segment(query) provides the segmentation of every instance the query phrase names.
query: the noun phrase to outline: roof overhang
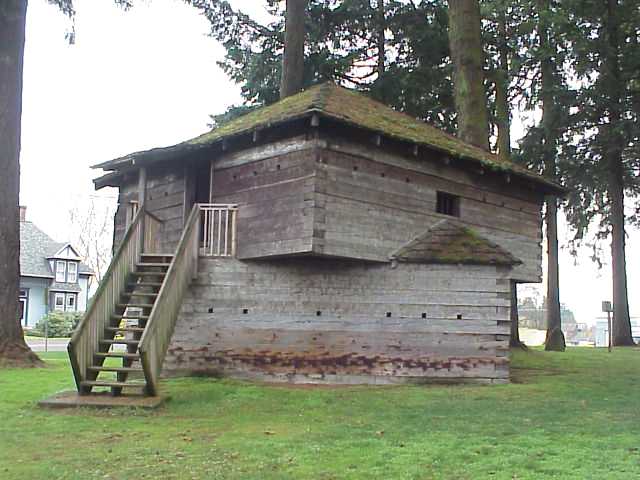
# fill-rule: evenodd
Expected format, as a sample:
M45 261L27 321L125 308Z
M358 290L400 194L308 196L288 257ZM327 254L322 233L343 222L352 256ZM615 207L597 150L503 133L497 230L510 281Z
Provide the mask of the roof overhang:
M262 108L230 122L231 128L224 126L195 138L175 145L137 152L92 166L110 172L94 180L96 188L119 185L127 172L137 171L138 167L164 162L180 160L184 161L187 157L196 157L203 152L223 152L242 145L238 140L246 138L250 144L260 137L259 133L290 125L295 122L307 121L309 127L321 127L328 122L338 124L344 127L368 132L379 137L382 145L387 141L405 144L408 152L416 152L423 149L439 152L451 158L477 165L479 172L490 171L503 175L506 182L512 177L521 179L530 184L546 195L563 196L569 191L560 184L522 166L504 161L498 161L496 156L477 147L463 143L459 139L440 131L440 136L446 140L440 142L445 148L434 142L414 140L420 135L395 134L370 121L366 126L356 121L350 121L348 115L336 115L317 105L319 99L306 100L309 104L304 110L285 115L281 112L274 119L265 114L263 119L259 113L289 101L294 96L270 106ZM251 121L243 122L241 119L254 114ZM407 116L384 106L395 115ZM418 120L413 119L418 129L426 127L420 125ZM364 97L362 102L372 102Z

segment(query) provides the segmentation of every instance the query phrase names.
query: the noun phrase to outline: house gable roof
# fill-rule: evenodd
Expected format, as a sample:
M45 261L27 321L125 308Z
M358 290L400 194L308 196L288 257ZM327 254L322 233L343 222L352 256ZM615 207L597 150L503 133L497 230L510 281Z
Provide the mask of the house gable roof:
M538 184L546 190L560 194L564 188L523 167L502 159L488 151L466 143L456 137L413 117L397 111L362 94L327 82L310 88L298 94L286 98L268 106L260 108L233 120L207 133L173 146L134 153L93 166L107 170L116 170L121 167L130 166L141 160L148 161L166 160L211 146L227 138L252 132L259 129L267 128L314 115L326 118L354 127L365 129L393 139L440 151L454 158L462 158L477 162L485 168L507 172L527 179Z
M425 232L399 249L391 255L391 259L401 262L416 263L455 264L500 265L512 266L523 263L503 248L479 235L469 228L448 220L441 220Z
M30 221L20 221L20 264L21 276L25 276L53 278L54 275L49 265L48 259L56 257L57 254L69 245L68 243L61 243L55 241ZM90 267L81 262L78 271L79 274L92 275L93 273Z

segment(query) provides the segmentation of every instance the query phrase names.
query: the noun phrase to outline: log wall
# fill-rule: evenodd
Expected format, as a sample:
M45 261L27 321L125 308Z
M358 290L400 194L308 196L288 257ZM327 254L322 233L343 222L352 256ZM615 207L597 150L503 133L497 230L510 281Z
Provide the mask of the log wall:
M542 196L531 190L523 190L504 181L497 182L477 173L454 168L455 158L447 165L437 158L413 158L388 153L377 147L360 145L332 138L321 142L315 187L316 194L313 251L318 254L384 261L394 251L440 220L452 217L436 213L436 200L437 190L460 196L460 221L480 234L500 245L521 260L523 264L512 271L513 278L518 281L537 282L541 280L541 209Z
M184 223L185 189L185 180L184 169L164 167L151 169L147 172L147 183L146 206L148 211L163 221L161 236L161 245L162 253L172 253L176 248L182 232ZM114 242L114 248L117 248L124 235L127 225L127 209L130 202L138 200L138 179L134 177L122 185L119 192L118 207L115 217Z
M251 259L306 254L333 256L372 261L387 261L390 254L443 218L452 218L436 213L436 196L438 190L460 196L460 221L482 235L500 245L524 262L513 270L513 279L519 282L541 282L541 208L543 197L536 191L487 172L483 175L479 169L463 169L456 166L457 160L452 158L447 165L440 154L425 151L414 157L408 152L403 155L381 146L354 142L334 136L306 134L221 155L204 162L212 162L213 203L235 203L239 205L237 227L238 259ZM184 220L192 201L188 186L194 174L185 175L185 165L148 170L147 205L150 211L166 221L162 245L171 252L176 246ZM137 179L132 179L120 188L120 205L137 198ZM123 236L126 222L125 208L120 207L116 216L116 243Z
M316 162L315 143L304 136L224 156L214 162L213 175L213 203L231 203L239 205L237 227L238 248L237 253L238 258L255 258L269 256L310 253L312 248L315 166Z
M192 285L185 299L165 363L165 372L203 372L274 381L348 383L384 383L436 381L467 381L501 383L508 381L509 290L508 270L489 266L459 266L406 264L372 263L323 258L292 258L267 261L241 261L233 259L200 259L198 279Z

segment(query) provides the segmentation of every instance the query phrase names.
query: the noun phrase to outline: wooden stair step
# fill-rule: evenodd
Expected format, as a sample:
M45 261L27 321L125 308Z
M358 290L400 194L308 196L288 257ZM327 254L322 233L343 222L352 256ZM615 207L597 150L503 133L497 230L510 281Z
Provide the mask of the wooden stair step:
M171 258L171 259L175 256L171 253L142 253L140 258Z
M110 332L123 332L140 333L144 332L144 328L140 327L106 327L105 331L106 330Z
M152 270L151 272L145 271L134 271L130 274L137 276L149 276L164 277L166 274L166 272L160 271L153 272Z
M151 262L141 263L143 262L135 264L137 267L148 268L168 268L170 265L170 263Z
M162 282L141 282L137 283L131 283L127 285L132 288L139 287L154 287L159 288L162 286Z
M130 367L118 367L92 366L87 369L92 370L90 371L105 372L128 373L144 372L142 368Z
M105 345L115 345L119 344L128 345L138 345L139 341L137 340L125 339L112 339L114 340L106 339L101 339L98 343Z
M115 314L110 317L113 319L129 319L148 320L149 316L147 315L136 315L132 314L124 315L119 315Z
M119 308L124 308L122 309L131 308L152 308L154 304L134 303L118 303L117 306Z
M155 293L149 292L151 293L141 292L124 292L122 295L126 297L157 297L159 293Z
M100 358L114 358L135 359L139 359L140 357L139 353L117 352L98 352L93 355Z
M86 387L105 387L128 388L144 388L146 385L142 383L133 383L113 381L105 381L97 380L95 381L84 381L80 382L81 386Z

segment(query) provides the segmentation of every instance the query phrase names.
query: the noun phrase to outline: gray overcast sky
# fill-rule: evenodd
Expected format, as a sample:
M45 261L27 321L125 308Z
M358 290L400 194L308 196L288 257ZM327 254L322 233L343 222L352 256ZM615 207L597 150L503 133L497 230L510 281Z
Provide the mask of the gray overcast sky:
M101 202L115 202L115 190L94 192L91 180L101 172L89 169L91 165L135 151L173 144L205 132L209 114L222 112L229 104L240 102L239 87L229 81L216 63L224 54L223 47L207 36L208 22L195 11L178 0L140 1L129 13L115 7L112 0L76 0L76 44L71 46L63 39L70 22L45 0L31 0L29 4L25 55L21 168L21 204L28 206L28 217L57 240L68 240L68 212L71 207L86 202L90 195L98 195ZM561 253L561 300L575 312L579 321L592 322L600 313L600 301L610 297L610 268L608 263L600 272L589 259L586 250L577 258L578 266L565 248ZM640 244L640 235L631 230L627 250L631 314L640 314L640 299L634 293L640 285L639 258L635 247ZM230 2L258 19L265 19L264 0L237 0ZM561 226L561 240L568 238L567 230Z

